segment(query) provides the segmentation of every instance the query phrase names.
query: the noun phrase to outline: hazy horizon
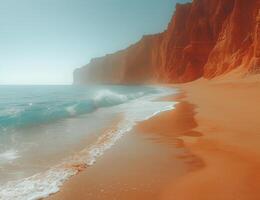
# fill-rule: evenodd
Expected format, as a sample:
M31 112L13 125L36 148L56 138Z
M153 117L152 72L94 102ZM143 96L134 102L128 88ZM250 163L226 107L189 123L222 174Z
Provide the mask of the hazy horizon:
M0 84L14 85L25 84L33 85L34 84L71 84L72 80L72 73L74 69L88 63L91 58L97 57L120 50L136 42L145 34L151 34L161 32L166 29L172 15L176 2L187 2L187 0L147 0L140 1L136 0L127 1L113 0L95 1L97 0L26 0L22 1L10 0L8 1L0 1L0 23L1 27L0 32Z

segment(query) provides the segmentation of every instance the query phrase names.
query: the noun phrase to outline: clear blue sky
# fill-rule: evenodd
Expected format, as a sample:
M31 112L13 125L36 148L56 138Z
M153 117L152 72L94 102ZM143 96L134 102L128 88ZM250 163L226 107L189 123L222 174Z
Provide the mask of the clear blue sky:
M140 39L142 35L160 32L165 29L172 15L176 2L185 2L188 0L0 0L0 84L70 84L72 81L72 73L75 68L87 64L91 58L111 53L126 47Z

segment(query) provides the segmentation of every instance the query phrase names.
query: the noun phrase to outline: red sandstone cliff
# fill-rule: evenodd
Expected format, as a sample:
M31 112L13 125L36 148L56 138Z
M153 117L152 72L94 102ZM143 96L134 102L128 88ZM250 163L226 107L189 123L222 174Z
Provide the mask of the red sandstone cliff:
M193 3L182 4L177 4L175 13L165 32L155 35L145 36L137 43L124 50L99 58L94 59L87 65L79 69L74 72L74 81L77 84L92 83L110 83L114 84L121 83L167 82L184 82L191 81L203 76L207 78L212 78L222 74L227 73L236 68L243 68L245 72L254 73L260 72L260 0L193 0Z

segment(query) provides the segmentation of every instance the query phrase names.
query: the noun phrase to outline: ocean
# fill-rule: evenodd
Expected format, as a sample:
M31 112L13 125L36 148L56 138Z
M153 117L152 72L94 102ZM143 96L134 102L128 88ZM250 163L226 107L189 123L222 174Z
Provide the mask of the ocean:
M0 86L0 199L9 200L30 200L43 198L58 191L64 182L77 173L81 169L93 165L97 160L101 156L119 140L123 135L128 133L136 123L148 119L161 112L173 109L176 102L154 101L160 97L176 93L176 89L154 86L109 86L101 85L99 86Z

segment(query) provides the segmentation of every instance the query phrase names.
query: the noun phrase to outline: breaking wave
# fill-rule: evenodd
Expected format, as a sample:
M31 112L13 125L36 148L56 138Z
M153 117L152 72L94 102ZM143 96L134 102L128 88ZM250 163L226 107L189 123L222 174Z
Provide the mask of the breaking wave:
M107 89L96 91L93 96L89 98L77 100L57 102L50 101L45 102L29 103L25 105L18 105L9 109L3 110L0 114L0 128L4 129L10 127L22 127L27 126L44 123L53 122L64 118L73 117L84 114L90 113L102 107L108 107L118 105L126 102L132 100L139 98L147 94L148 93L142 92L138 92L130 94L120 94ZM154 93L157 90L152 90L147 92Z
M21 109L17 112L12 111L10 116L0 113L0 120L6 119L13 120L12 123L7 120L5 125L19 122L21 124L19 125L32 124L31 122L40 123L45 122L46 118L53 120L79 115L92 112L103 106L107 112L118 112L123 113L122 119L116 124L114 128L107 131L102 134L90 145L73 156L65 159L59 164L50 168L46 171L37 173L30 177L4 183L5 184L0 185L0 199L9 200L32 200L41 199L47 197L51 194L58 192L63 183L71 177L79 172L83 168L93 165L97 160L101 156L117 142L120 138L126 134L139 122L148 119L161 112L173 109L176 103L177 102L154 101L156 98L170 94L174 92L166 90L162 91L156 89L143 92L138 91L133 93L124 94L119 92L114 92L107 89L97 90L89 99L82 99L77 102L66 102L62 104L58 103L53 104L48 102L35 104L31 103L25 107L27 109ZM1 153L0 158L5 158L10 161L19 157L18 152L14 149ZM100 110L95 114L102 114L104 110Z

